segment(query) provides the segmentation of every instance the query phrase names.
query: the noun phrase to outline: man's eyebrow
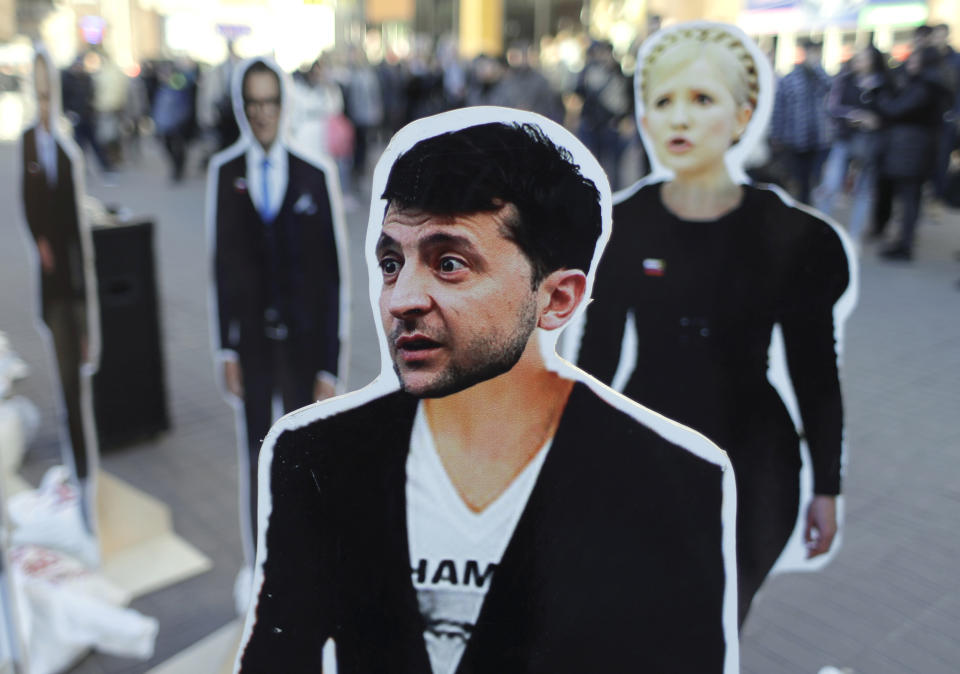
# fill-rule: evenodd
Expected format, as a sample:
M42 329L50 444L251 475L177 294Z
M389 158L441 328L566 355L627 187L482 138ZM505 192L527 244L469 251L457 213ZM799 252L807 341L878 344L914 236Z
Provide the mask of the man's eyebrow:
M375 252L380 255L385 249L394 248L398 246L397 241L387 234L381 233L375 248Z
M471 240L465 236L443 232L436 232L420 240L419 244L421 248L426 248L438 246L453 246L462 249L466 252L475 252L476 248Z

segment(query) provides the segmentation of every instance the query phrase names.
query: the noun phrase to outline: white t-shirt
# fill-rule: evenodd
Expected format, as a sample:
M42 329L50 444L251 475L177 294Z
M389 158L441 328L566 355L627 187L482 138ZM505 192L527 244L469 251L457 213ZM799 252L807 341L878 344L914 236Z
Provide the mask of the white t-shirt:
M455 488L441 462L421 403L416 413L406 465L406 500L412 579L417 593L419 609L426 625L424 637L434 674L453 674L471 635L493 575L529 498L552 441L548 440L529 463L500 496L480 513L471 511Z

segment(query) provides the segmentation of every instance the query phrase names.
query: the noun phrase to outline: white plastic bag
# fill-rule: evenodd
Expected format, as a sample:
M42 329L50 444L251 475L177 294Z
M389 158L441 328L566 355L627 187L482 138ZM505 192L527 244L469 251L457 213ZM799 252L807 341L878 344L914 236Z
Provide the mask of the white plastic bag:
M92 569L99 565L99 546L95 537L88 532L83 520L80 504L81 494L70 480L69 470L63 466L55 466L47 470L38 489L17 494L9 499L7 506L10 519L14 526L11 542L14 546L31 544L64 552L81 561Z
M82 563L62 553L30 545L14 547L10 554L22 637L26 645L31 674L53 674L64 671L92 648L115 656L148 659L153 654L158 625L156 619L144 616L139 612L116 605L122 593L101 576L86 569Z

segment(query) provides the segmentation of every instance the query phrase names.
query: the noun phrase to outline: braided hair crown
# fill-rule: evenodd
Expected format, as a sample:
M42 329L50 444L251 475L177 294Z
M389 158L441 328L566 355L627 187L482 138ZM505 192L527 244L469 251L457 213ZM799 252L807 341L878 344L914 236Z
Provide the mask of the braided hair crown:
M739 67L737 73L732 73L736 82L732 92L738 103L748 103L752 108L756 108L759 96L759 80L758 67L751 52L738 36L725 29L721 24L701 25L664 31L656 42L645 56L641 65L641 95L645 99L646 91L642 89L650 79L654 67L661 58L678 46L688 44L699 44L703 50L713 45L721 48L728 52Z

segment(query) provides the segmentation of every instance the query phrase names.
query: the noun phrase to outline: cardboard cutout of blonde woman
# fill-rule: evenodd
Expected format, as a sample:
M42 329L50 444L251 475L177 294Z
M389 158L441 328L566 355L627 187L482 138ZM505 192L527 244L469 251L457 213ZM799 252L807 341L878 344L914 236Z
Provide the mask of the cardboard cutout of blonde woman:
M38 45L34 61L34 82L38 120L23 133L21 141L23 208L30 235L29 249L37 270L41 334L47 338L58 383L60 409L65 428L61 444L64 460L78 486L84 528L91 537L96 536L94 479L98 462L97 437L92 409L90 379L98 361L99 339L96 281L90 233L82 207L84 191L82 153L72 139L62 131L62 124L59 74L45 49ZM92 539L89 560L97 556Z
M381 352L382 374L365 389L290 414L271 428L260 462L260 522L255 591L237 661L237 671L331 671L371 672L657 671L736 672L738 668L734 550L735 487L726 456L706 439L617 395L556 356L556 337L590 297L593 261L609 236L611 194L600 165L571 133L537 114L483 106L455 111L411 123L393 138L376 168L366 244L371 293Z
M343 375L346 355L347 302L345 237L339 186L334 166L322 158L307 154L288 145L284 121L288 106L286 75L268 58L249 59L235 69L232 93L234 110L242 132L238 142L212 158L208 175L207 204L212 276L212 335L217 374L238 414L241 526L248 565L253 561L256 515L256 467L260 444L280 409L287 412L335 394Z
M840 493L843 458L843 419L838 369L844 321L854 305L857 285L855 258L846 235L816 212L797 205L779 191L748 184L741 164L766 129L774 89L771 68L759 49L740 30L728 25L698 22L678 25L653 35L640 49L635 84L639 126L654 169L649 177L615 197L613 238L599 266L594 302L588 311L577 360L582 368L632 399L705 434L730 455L738 485L738 557L741 623L756 592L784 549L797 523L800 498L801 448L796 424L801 423L810 452L814 494L801 511L805 542L787 561L821 556L837 546L836 496ZM772 340L785 346L786 366L768 378L768 355ZM800 409L793 421L787 405Z

